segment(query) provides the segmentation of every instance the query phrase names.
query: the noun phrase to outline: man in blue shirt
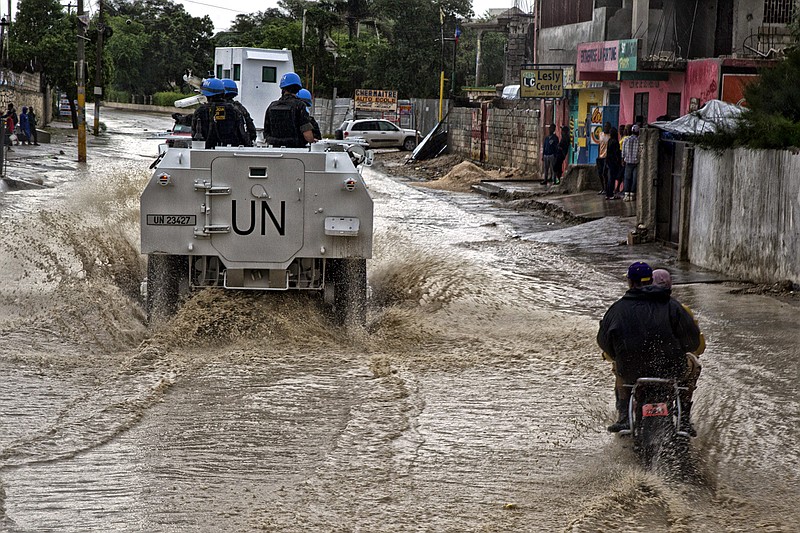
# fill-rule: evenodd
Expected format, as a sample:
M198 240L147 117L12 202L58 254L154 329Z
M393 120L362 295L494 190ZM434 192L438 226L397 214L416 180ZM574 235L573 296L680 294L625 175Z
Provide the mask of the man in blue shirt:
M555 160L558 152L559 138L555 133L556 127L554 123L549 126L550 134L544 139L543 150L543 179L542 184L546 185L554 180L554 170Z

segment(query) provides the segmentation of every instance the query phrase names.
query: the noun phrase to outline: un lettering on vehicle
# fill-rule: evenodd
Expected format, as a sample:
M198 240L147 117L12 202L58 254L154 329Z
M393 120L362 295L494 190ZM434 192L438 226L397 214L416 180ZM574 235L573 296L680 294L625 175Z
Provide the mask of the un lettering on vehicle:
M243 207L246 214L242 217L242 206L237 204L237 200L232 200L231 213L233 231L238 235L250 235L255 232L265 236L273 231L280 236L285 236L286 232L286 201L281 201L274 209L267 200L256 201L251 199L248 206ZM241 218L247 221L241 224Z

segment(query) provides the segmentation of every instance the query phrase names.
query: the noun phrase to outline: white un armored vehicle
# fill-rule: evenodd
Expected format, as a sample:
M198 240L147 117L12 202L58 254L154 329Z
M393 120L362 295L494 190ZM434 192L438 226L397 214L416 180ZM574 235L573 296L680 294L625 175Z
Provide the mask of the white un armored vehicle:
M221 147L211 150L202 149L202 142L194 142L191 148L167 148L156 162L154 173L141 196L141 249L148 257L146 304L151 323L168 317L176 311L181 298L193 288L208 287L261 291L317 291L343 323L365 323L366 261L372 255L373 203L356 165L371 163L371 155L360 146L334 141L322 141L304 149Z

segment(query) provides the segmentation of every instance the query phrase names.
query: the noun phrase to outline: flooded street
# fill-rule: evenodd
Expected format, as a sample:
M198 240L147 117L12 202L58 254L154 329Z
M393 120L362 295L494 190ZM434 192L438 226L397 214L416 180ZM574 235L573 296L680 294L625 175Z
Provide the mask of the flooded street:
M333 325L311 296L205 291L194 294L171 322L148 331L138 294L146 264L139 252L139 197L158 147L144 132L169 128L169 118L104 110L110 134L90 141L87 168L65 160L49 163L43 180L53 188L0 193L0 493L0 532L421 531L669 531L673 532L796 531L800 518L800 317L797 304L762 295L736 294L732 283L677 285L674 296L693 308L708 341L693 413L698 431L687 472L642 469L627 442L605 432L613 416L613 376L595 343L598 321L607 307L624 293L624 264L653 257L672 270L668 252L654 246L618 247L632 223L611 218L571 227L534 212L518 213L477 195L429 190L366 168L364 175L375 202L375 252L368 264L371 293L367 332L353 333ZM34 161L21 172L41 172Z

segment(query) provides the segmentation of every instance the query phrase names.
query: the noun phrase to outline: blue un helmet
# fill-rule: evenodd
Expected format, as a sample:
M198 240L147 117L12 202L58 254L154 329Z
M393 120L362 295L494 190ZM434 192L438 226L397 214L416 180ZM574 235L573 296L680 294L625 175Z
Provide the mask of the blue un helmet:
M302 84L300 77L294 72L288 72L282 76L279 85L281 89L289 87L295 85L301 88Z
M221 96L224 92L224 88L222 80L215 78L209 78L204 80L201 87L201 92L204 96L208 97Z
M312 105L312 96L310 92L306 89L302 89L297 93L297 97L301 100L309 107Z
M229 78L224 78L220 81L222 81L224 89L224 94L227 96L238 96L238 87L235 81Z

